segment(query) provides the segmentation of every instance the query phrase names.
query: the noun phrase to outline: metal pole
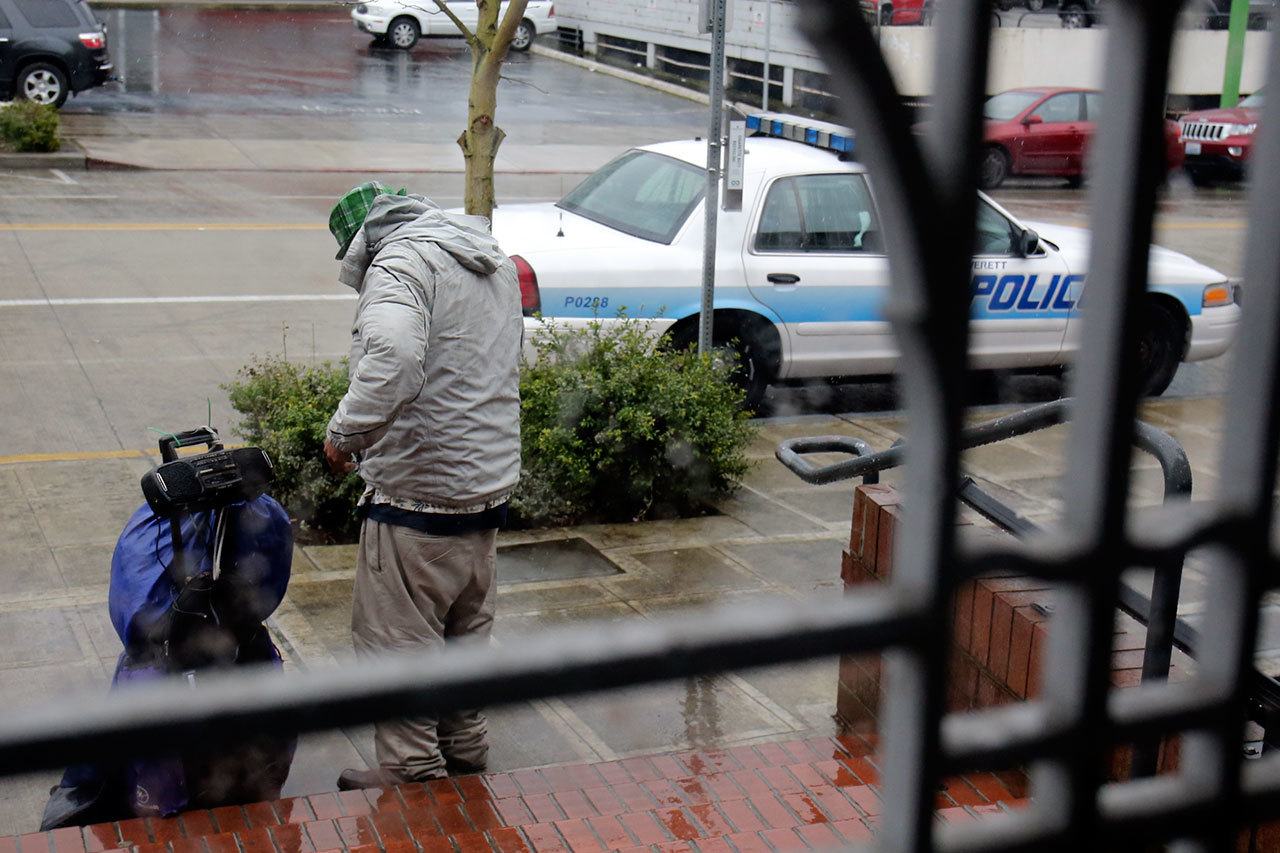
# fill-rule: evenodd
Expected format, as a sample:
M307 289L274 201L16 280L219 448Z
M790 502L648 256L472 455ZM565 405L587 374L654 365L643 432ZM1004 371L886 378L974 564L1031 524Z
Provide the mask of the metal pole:
M1229 29L1223 83L1220 104L1222 108L1235 107L1239 100L1241 78L1248 18L1249 0L1232 0L1229 21Z
M767 112L769 108L770 80L771 23L771 16L772 0L765 0L765 30L764 51L762 101L762 109Z
M719 184L722 154L722 114L724 95L724 77L726 0L711 0L712 46L709 71L710 119L708 138L706 187L704 195L705 229L702 290L698 344L700 354L709 353L712 345L713 311L719 200Z

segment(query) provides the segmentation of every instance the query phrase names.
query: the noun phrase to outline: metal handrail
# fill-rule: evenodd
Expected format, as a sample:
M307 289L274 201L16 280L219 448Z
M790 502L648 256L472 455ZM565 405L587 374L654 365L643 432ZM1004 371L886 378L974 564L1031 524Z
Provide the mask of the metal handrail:
M781 463L807 483L822 485L862 476L864 484L878 482L879 472L902 465L908 448L901 440L882 452L872 452L864 440L846 436L819 436L787 439L780 443L775 454ZM1193 638L1194 629L1177 619L1177 609L1182 573L1182 560L1177 560L1155 567L1150 598L1122 580L1119 600L1121 608L1147 626L1142 672L1142 682L1167 679L1176 638ZM990 420L962 430L960 448L970 449L1013 438L1063 423L1067 419L1073 399L1063 398ZM1192 472L1188 456L1175 438L1151 425L1140 421L1135 424L1134 445L1156 458L1161 468L1164 484L1163 502L1189 500L1192 490ZM964 478L957 494L961 501L1017 537L1040 532L1038 527L981 487L971 477ZM1158 760L1158 744L1139 744L1132 765L1134 776L1154 775ZM854 458L818 467L804 457L811 454L848 453ZM1184 639L1185 651L1192 652Z

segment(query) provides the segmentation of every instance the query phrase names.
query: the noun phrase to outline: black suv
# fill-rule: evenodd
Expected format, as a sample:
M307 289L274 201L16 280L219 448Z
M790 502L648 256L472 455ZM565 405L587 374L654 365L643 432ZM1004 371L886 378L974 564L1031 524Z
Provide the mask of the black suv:
M69 95L103 84L111 77L112 66L107 50L105 29L83 0L0 0L0 98L24 98L38 103L61 106Z

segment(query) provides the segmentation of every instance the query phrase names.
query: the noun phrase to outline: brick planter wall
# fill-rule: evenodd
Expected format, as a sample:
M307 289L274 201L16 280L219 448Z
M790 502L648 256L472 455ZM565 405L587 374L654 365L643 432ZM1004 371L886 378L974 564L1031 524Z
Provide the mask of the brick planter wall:
M1036 697L1041 687L1051 611L1051 585L1034 578L1009 575L984 577L960 586L954 599L953 636L947 697L949 711L985 708ZM890 485L859 485L855 492L850 542L843 555L841 575L847 595L857 595L860 585L885 581L891 573L895 535L901 516L899 495ZM875 719L880 689L880 658L844 656L841 660L837 698L837 716L850 729L866 728ZM1125 614L1117 613L1113 658L1112 685L1123 688L1139 684L1146 632L1144 626ZM1175 648L1169 679L1181 680L1190 676L1191 658ZM1121 747L1113 757L1112 772L1115 779L1128 777L1129 750ZM1161 752L1161 771L1176 767L1177 745L1166 744Z

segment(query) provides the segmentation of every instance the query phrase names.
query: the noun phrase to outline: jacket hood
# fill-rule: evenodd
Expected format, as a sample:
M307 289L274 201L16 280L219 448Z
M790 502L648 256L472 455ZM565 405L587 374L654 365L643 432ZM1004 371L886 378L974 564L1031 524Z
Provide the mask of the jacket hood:
M482 217L447 213L429 199L415 195L402 196L384 195L377 198L343 260L339 280L359 292L366 270L380 251L392 243L403 240L432 242L447 252L462 266L475 272L488 275L494 273L507 258L488 231L486 220Z

